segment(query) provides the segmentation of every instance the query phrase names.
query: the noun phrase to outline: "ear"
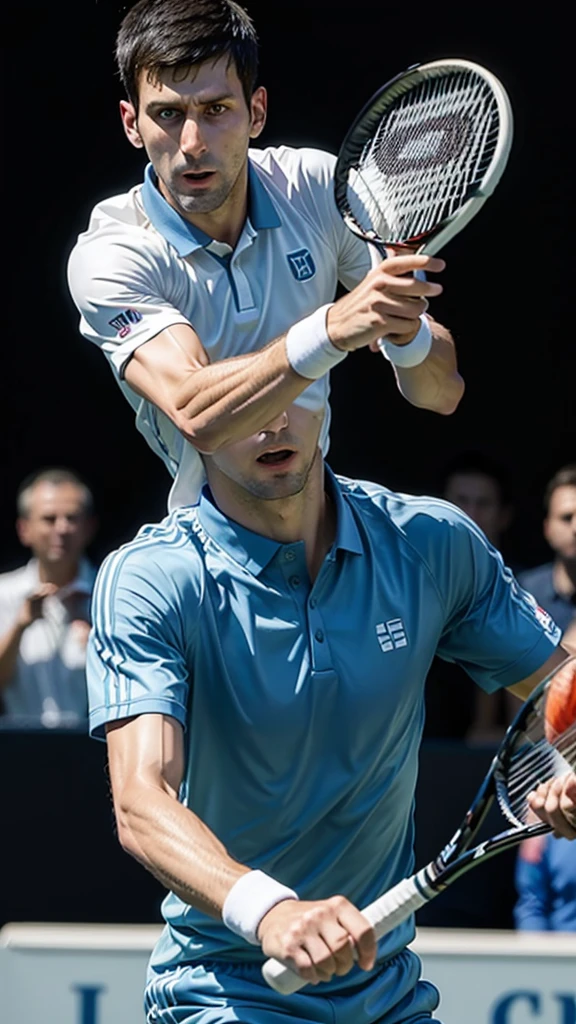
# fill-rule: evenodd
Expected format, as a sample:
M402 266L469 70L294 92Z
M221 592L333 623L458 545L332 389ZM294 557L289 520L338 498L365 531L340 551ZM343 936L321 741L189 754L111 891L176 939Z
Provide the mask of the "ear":
M265 125L267 112L267 92L265 88L261 86L256 89L251 98L250 108L251 120L250 138L257 138L261 133Z
M144 148L144 144L138 130L137 123L137 118L136 111L132 103L123 99L120 103L120 114L126 136L132 145L136 148Z
M30 547L29 540L30 540L29 533L29 519L20 516L16 521L16 530L20 543L25 547Z

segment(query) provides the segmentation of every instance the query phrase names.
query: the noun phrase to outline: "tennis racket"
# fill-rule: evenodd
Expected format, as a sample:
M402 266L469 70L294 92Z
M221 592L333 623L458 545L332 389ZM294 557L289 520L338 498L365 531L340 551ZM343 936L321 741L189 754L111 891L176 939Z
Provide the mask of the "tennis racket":
M467 60L445 59L409 68L382 87L364 107L344 138L336 163L334 184L336 204L350 231L375 245L384 258L386 247L408 247L412 251L435 254L475 216L497 184L506 165L512 141L513 123L511 106L503 86L491 72Z
M525 839L551 831L550 826L536 819L527 802L528 794L540 784L574 770L576 763L576 657L570 657L541 683L522 706L507 733L474 800L455 834L436 859L411 877L403 880L362 911L373 926L378 939L399 925L463 874L495 855L518 845ZM291 994L307 983L282 963L270 958L263 966L263 975L268 984L283 994ZM470 848L495 798L509 828Z

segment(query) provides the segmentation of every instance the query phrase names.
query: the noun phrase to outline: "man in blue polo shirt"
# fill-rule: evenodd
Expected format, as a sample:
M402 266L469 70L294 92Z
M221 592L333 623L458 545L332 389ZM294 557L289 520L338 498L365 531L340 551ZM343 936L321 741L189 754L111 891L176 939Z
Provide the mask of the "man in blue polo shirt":
M346 229L332 196L335 156L317 149L284 147L254 148L265 125L267 105L266 89L256 85L257 40L250 17L232 0L141 0L125 16L118 35L117 62L127 96L120 108L127 139L150 158L143 185L97 204L69 259L69 287L80 314L81 334L104 350L123 393L136 413L137 426L174 478L169 507L196 501L204 476L199 452L212 452L236 438L246 437L297 398L311 408L325 408L322 443L328 448L328 372L351 352L387 339L384 352L393 364L399 390L414 405L442 413L453 412L463 392L450 333L427 315L428 300L443 290L437 282L418 280L415 271L442 271L444 261L426 256L395 256L383 262L376 251ZM350 292L334 303L338 283ZM383 374L388 367L377 357Z
M489 692L505 685L522 697L563 658L557 626L538 615L534 600L520 588L479 529L461 511L443 501L396 494L379 485L336 478L324 464L319 444L323 414L293 405L255 434L204 458L208 480L198 505L179 509L159 525L142 528L135 540L107 558L96 582L88 671L92 733L106 738L120 842L171 890L162 907L167 925L151 959L146 996L149 1022L284 1024L300 1021L345 1024L422 1024L439 1002L435 987L419 979L419 960L407 947L415 932L410 920L376 943L374 933L358 909L413 870L413 800L423 716L425 678L434 653L458 662ZM310 982L325 982L287 998L267 988L259 971L266 956L280 957ZM576 837L576 777L546 800L546 817L567 837Z

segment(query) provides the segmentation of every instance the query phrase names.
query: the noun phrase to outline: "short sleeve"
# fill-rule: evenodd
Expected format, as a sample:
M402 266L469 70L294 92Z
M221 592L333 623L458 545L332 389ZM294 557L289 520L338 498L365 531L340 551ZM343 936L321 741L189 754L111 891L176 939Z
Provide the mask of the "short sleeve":
M449 545L445 552L445 564L437 575L446 609L446 624L436 651L440 657L458 664L487 692L513 685L533 673L548 659L560 640L561 632L550 616L541 610L532 596L521 588L511 571L505 565L499 552L491 546L484 535L471 520L460 513L449 526Z
M118 376L122 377L126 364L136 348L176 323L190 324L179 308L179 285L166 247L149 232L137 227L119 229L102 226L81 236L71 254L68 263L68 284L73 299L81 315L80 331L89 340L100 346L110 360Z
M187 594L186 631L181 613L182 601L173 580L156 563L153 553L145 548L126 552L123 548L106 559L99 572L92 602L93 625L88 646L87 675L89 702L90 733L97 738L105 738L105 723L145 713L157 713L172 716L185 727L189 687L187 652L190 624L194 622L193 608L194 594Z

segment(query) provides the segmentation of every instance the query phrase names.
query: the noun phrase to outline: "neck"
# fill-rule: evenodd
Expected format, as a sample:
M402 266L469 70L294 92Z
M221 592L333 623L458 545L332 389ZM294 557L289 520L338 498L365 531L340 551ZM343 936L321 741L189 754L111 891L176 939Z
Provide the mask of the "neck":
M559 595L570 599L576 592L576 561L566 562L558 559L554 562L553 571L553 578L554 588Z
M38 560L38 569L40 582L45 583L51 583L60 588L72 582L78 574L79 564L77 561L71 562L49 563Z
M226 516L248 529L284 544L303 541L305 546L307 566L311 580L315 579L326 554L332 545L336 532L336 515L334 506L324 489L324 467L322 455L319 449L304 488L300 492L289 497L267 500L256 497L220 474L209 473L208 478L210 487L217 506Z

